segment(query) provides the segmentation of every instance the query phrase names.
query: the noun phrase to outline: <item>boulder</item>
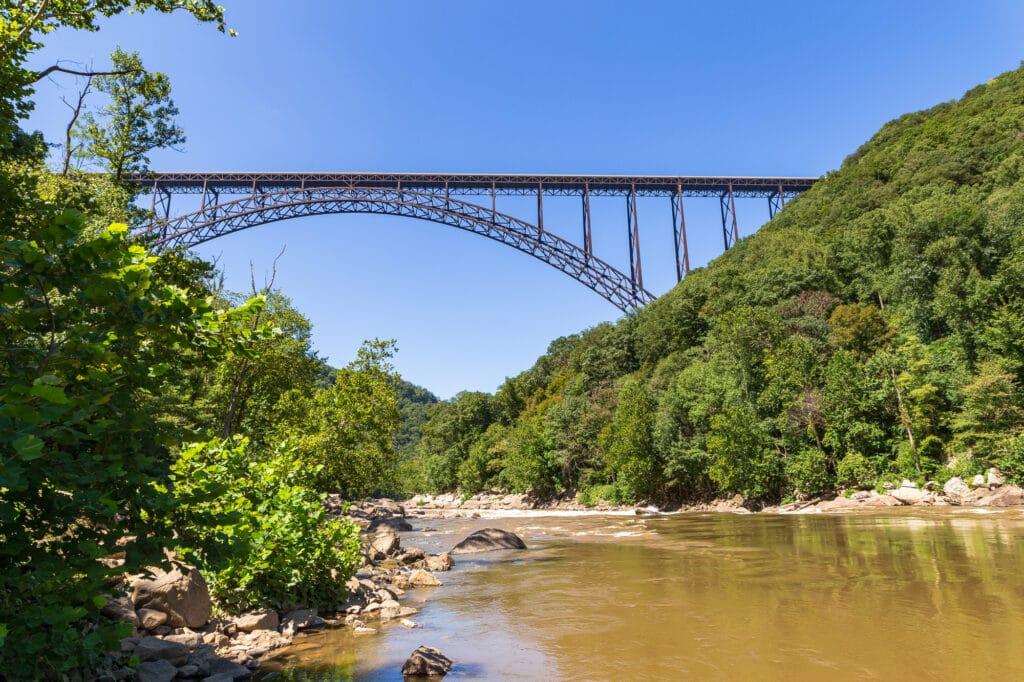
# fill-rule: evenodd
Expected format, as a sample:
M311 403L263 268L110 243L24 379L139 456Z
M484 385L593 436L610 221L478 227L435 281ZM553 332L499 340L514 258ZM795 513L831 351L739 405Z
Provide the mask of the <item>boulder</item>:
M141 663L137 668L136 675L138 682L170 682L176 678L178 673L178 667L165 660L159 660L157 661L150 661Z
M373 549L382 554L389 556L396 552L400 546L400 540L397 534L390 528L385 527L374 536L370 544Z
M158 661L166 661L175 666L186 664L189 656L189 647L184 644L150 636L142 638L134 648L133 653L141 662Z
M454 561L448 553L444 553L434 556L428 556L426 559L426 567L428 570L433 572L450 570L454 565Z
M432 574L422 569L416 569L409 577L409 583L414 586L420 587L429 586L441 586L443 583Z
M404 517L405 513L405 509L402 505L391 499L386 498L382 498L374 502L376 506L381 509L392 515Z
M900 486L902 488L917 488L917 483L908 479L903 479Z
M943 492L947 497L957 501L969 495L971 491L970 487L959 477L952 477L943 485Z
M458 544L451 550L452 554L472 553L506 549L514 549L521 550L526 549L525 543L515 534L505 530L494 528L485 528L471 534Z
M278 615L275 610L263 609L242 615L235 619L235 624L238 630L242 632L251 632L255 630L277 630L280 624Z
M353 628L353 635L369 635L376 634L377 630L373 628L364 625L360 625Z
M288 629L293 630L318 629L326 626L326 622L323 618L319 617L316 609L297 609L286 616L282 624L282 630Z
M978 488L986 486L986 477L981 474L977 474L973 479L971 485L972 488Z
M203 682L233 682L234 678L230 675L225 673L217 673L217 674L208 676L203 678Z
M400 617L401 611L401 607L398 601L390 599L381 603L380 614L381 620L391 620Z
M1003 507L1016 506L1024 504L1024 490L1016 486L1003 486L996 489L976 502L977 506L996 507Z
M444 676L452 669L452 661L435 648L420 645L410 656L404 664L401 671L403 676Z
M903 486L889 491L888 495L906 505L912 505L921 503L925 499L925 494L914 485L914 487Z
M376 517L369 523L368 530L372 533L384 527L396 532L410 531L414 529L411 524L403 518L399 517Z
M993 467L988 470L986 480L987 487L993 488L1001 486L1005 483L1005 478L999 469Z
M224 675L231 680L247 680L251 678L252 672L246 667L228 659L217 657L210 662L209 667L209 677L205 679L210 680L212 676Z
M126 622L130 624L135 628L140 627L140 622L135 610L133 602L127 597L121 597L115 598L107 596L108 601L101 609L101 614L106 617L112 620Z
M400 563L408 565L425 559L426 555L425 551L419 548L413 547L408 547L397 559Z
M160 572L152 579L138 577L131 581L131 586L134 590L133 599L137 609L146 608L164 612L168 615L167 625L173 628L185 627L196 628L204 626L209 620L212 613L212 604L207 584L197 569L182 565L168 572Z
M137 611L138 619L143 629L148 630L153 630L165 624L168 619L168 615L161 611L146 608L142 608Z

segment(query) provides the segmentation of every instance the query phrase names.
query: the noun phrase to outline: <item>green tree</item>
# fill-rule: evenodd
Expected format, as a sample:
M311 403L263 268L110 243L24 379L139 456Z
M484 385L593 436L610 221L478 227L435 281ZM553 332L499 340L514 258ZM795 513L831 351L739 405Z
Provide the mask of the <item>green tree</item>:
M310 395L302 390L293 390L283 395L278 404L279 424L275 434L275 441L291 443L302 460L316 473L309 476L312 485L322 492L339 492L351 498L392 491L396 484L394 477L396 461L391 439L400 422L391 363L395 348L394 341L373 340L364 343L353 362L337 372L333 386Z
M129 54L118 48L111 56L114 74L96 77L93 82L95 90L106 95L110 100L98 116L86 112L76 130L83 157L100 159L117 180L126 174L146 171L150 152L157 149L172 148L185 142L184 131L172 120L179 112L170 97L170 82L165 74L146 72L137 51Z

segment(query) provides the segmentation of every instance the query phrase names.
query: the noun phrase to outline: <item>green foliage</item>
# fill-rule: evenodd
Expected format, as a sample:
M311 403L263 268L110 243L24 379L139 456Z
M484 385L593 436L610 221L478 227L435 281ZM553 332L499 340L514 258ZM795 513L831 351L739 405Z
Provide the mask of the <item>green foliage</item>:
M299 605L334 607L344 595L344 584L359 564L359 528L349 520L327 518L322 502L324 496L310 489L306 483L318 474L318 467L311 468L291 450L275 449L258 454L250 452L246 439L237 439L194 444L184 449L170 470L176 504L172 523L179 531L180 550L197 561L210 583L211 591L221 607L232 612L267 606L283 610Z
M129 241L123 224L92 235L80 213L68 211L34 230L32 240L10 239L0 244L0 508L0 622L7 630L7 646L0 650L0 668L13 677L35 677L88 668L121 631L97 620L97 602L111 573L96 559L114 551L117 541L128 538L126 571L158 559L162 538L152 522L171 502L153 483L165 474L167 444L175 435L147 407L149 396L161 390L162 376L172 364L196 360L199 355L181 357L180 349L202 349L202 355L215 356L229 339L220 334L221 326L258 308L259 302L221 316L205 300L189 298L183 290L162 282L154 269L157 259ZM83 618L99 625L89 637L80 635Z
M638 313L556 341L529 371L507 380L493 399L493 414L470 428L460 428L448 409L436 411L424 428L434 444L418 453L435 466L434 488L491 483L581 492L613 481L631 494L667 502L736 493L771 502L793 491L812 495L836 484L866 486L878 475L919 479L940 473L946 456L982 463L1011 462L1016 451L1007 443L1024 429L1024 228L1024 157L1020 150L1020 121L1024 119L1024 67L968 92L961 100L893 120L812 189L790 202L770 223ZM492 420L509 429L500 444L476 449Z
M788 480L793 487L796 495L807 498L823 494L834 489L836 484L836 479L830 472L828 458L825 452L816 448L807 448L789 457L785 464L785 471Z
M126 174L146 171L148 164L148 155L152 150L173 147L185 143L184 131L172 121L179 111L170 98L170 82L165 74L146 72L137 51L129 54L118 48L111 56L113 74L96 77L93 85L97 91L106 95L110 101L98 116L87 112L79 122L74 135L80 139L80 155L88 159L100 159L117 180Z
M352 498L390 492L396 485L394 475L396 462L391 439L400 422L390 359L394 353L394 341L366 341L358 352L356 360L336 373L333 387L310 394L302 390L292 390L282 396L275 410L278 417L275 439L279 442L290 442L309 472L310 484L319 491L339 492Z
M836 481L838 485L849 488L858 488L867 489L873 486L876 477L876 473L870 461L862 453L855 451L850 451L837 463Z
M603 502L615 506L630 505L635 504L636 500L628 486L618 483L589 486L577 493L576 501L587 507L593 507Z

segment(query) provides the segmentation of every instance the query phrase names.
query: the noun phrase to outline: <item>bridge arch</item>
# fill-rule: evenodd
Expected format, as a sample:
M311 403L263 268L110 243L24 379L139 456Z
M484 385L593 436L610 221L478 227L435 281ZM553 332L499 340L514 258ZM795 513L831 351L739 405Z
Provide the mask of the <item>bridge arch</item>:
M512 247L544 262L585 285L623 311L637 308L653 300L654 296L624 273L572 243L537 226L500 212L445 195L392 188L342 187L318 187L251 194L235 200L202 207L197 211L157 222L139 231L158 247L178 246L191 247L225 235L261 225L294 218L316 215L355 213L404 216L446 225L478 234Z

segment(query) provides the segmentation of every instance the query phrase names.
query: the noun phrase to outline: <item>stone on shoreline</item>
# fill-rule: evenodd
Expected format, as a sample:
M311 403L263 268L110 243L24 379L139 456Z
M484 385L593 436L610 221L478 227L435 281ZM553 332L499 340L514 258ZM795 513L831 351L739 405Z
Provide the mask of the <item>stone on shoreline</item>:
M242 615L236 618L234 622L239 631L244 632L251 632L257 630L277 630L280 624L278 615L275 611L268 609L262 609Z
M142 662L136 670L136 675L138 682L170 682L176 678L178 673L178 668L171 663L165 660Z
M449 553L443 553L435 556L428 556L426 559L426 566L429 571L437 572L438 571L448 571L454 566L454 562Z
M426 587L441 586L442 582L429 572L422 569L416 569L409 577L409 583L414 586L421 587Z
M473 553L507 549L523 550L527 548L522 539L512 532L496 528L485 528L473 533L460 542L451 550L451 554Z
M167 625L173 628L185 627L196 628L204 626L209 620L212 614L212 603L206 581L196 568L185 566L176 567L168 573L158 569L154 578L137 577L131 581L131 586L134 590L133 598L136 608L148 608L166 613L168 617Z
M403 676L443 676L451 670L453 664L451 660L434 647L420 646L412 653L403 666L401 671Z

